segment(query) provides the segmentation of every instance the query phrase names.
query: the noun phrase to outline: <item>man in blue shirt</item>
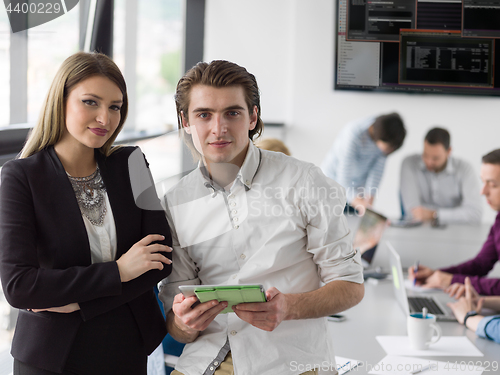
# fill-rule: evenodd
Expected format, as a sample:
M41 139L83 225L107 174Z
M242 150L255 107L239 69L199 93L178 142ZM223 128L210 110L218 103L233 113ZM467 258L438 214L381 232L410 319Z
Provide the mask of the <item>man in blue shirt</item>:
M342 129L322 164L321 168L326 175L345 187L348 203L359 211L364 211L364 208L372 205L383 173L387 156L401 147L406 135L406 131L401 117L396 113L392 113L375 117L366 118L349 123Z

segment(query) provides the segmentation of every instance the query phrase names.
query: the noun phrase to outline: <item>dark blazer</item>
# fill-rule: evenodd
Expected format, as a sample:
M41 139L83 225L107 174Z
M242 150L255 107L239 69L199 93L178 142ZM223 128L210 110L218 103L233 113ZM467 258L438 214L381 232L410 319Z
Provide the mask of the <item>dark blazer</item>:
M116 261L92 264L88 236L72 186L62 165L53 148L49 147L28 158L10 161L3 166L1 173L0 198L0 274L5 297L10 304L20 310L11 351L14 358L31 365L54 372L62 372L80 323L124 304L128 304L136 320L144 342L146 351L150 353L158 346L166 333L165 324L152 288L169 274L172 266L166 264L162 271L152 270L133 280L125 283L121 282ZM170 231L163 211L143 210L136 205L129 175L129 157L133 152L142 154L138 148L124 147L106 157L96 150L96 157L107 192L115 221L117 238L117 259L139 240L149 234L163 234L166 240L161 243L171 246ZM62 306L78 301L81 310L69 314L45 312L34 313L25 309L38 309ZM151 195L152 199L158 201L148 168L149 188L141 196Z

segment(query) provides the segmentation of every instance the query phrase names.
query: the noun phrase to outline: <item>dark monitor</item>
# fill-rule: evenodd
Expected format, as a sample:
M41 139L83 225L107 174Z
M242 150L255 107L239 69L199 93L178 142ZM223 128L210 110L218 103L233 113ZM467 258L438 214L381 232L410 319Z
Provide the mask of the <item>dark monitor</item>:
M481 24L483 29L465 28L470 17L467 1L462 6L462 0L413 0L409 2L389 1L375 3L364 0L337 0L335 39L335 63L334 90L356 90L390 92L479 95L500 96L500 80L495 80L495 74L500 68L500 47L495 38L482 35L477 30L490 30L492 26L487 19ZM401 26L410 23L415 25L408 29ZM400 17L395 16L395 7L401 12ZM425 64L435 62L435 70ZM402 38L401 29L410 31ZM431 44L424 46L424 38L431 38L426 40ZM500 29L500 22L496 21L495 25ZM462 31L462 20L465 26ZM401 48L401 42L406 44Z
M500 38L500 0L463 0L463 29L462 33L464 37L481 37Z
M415 0L394 0L390 1L382 0L377 1L353 0L347 1L348 9L347 13L348 17L347 31L348 29L347 40L354 40L393 41L397 42L399 39L399 30L402 28L415 28L415 15L416 4Z
M399 53L400 57L399 72L399 84L467 87L493 88L493 65L494 39L468 38L462 38L460 31L430 30L409 30L401 29L400 34Z
M416 29L443 30L461 30L462 20L462 0L422 0L417 2L418 14L416 25Z

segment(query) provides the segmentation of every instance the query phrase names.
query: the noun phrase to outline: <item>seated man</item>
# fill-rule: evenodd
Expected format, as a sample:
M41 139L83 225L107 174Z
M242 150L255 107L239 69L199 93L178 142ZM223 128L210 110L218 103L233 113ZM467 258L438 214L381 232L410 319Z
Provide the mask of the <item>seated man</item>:
M199 63L185 74L178 84L175 96L180 129L185 141L200 161L198 168L185 177L166 194L168 216L174 243L174 272L161 284L160 297L166 306L168 331L176 340L187 343L173 374L190 375L227 373L272 375L291 373L291 368L300 369L298 373L316 374L318 365L327 362L332 374L336 372L331 335L326 317L354 306L362 299L364 292L360 255L352 247L352 238L344 216L345 194L341 186L324 176L319 168L280 153L257 149L251 140L262 131L259 91L255 77L244 68L226 61L213 61L209 64ZM227 302L210 301L197 304L197 298L180 295L178 286L188 284L222 285L245 284L264 284L267 302L239 304L233 307L234 313L220 314L227 306Z
M472 286L468 276L465 280L465 296L461 297L457 302L448 304L460 324L464 324L465 327L475 332L480 337L490 339L500 344L500 315L486 316L480 315L482 308L492 309L500 312L500 296L493 296L481 297Z
M438 220L440 224L459 223L477 223L481 221L482 211L478 180L475 171L468 162L451 156L450 135L447 130L440 128L433 128L427 134L424 141L423 155L411 155L404 159L401 168L401 176L400 189L405 218L413 219L419 221L427 221Z
M489 234L487 239L478 255L473 259L455 266L439 270L433 270L428 267L420 265L416 273L414 272L413 267L409 267L409 277L412 281L416 277L416 283L427 287L447 289L451 293L459 297L461 293L456 294L456 290L447 288L453 283L463 283L466 277L469 276L473 287L482 295L500 295L500 279L484 277L493 269L495 264L500 258L500 212L499 212ZM486 198L489 205L496 211L500 211L500 148L482 156L481 177L483 184L481 192Z
M347 200L350 205L362 212L364 207L371 207L382 177L387 156L402 146L406 133L402 119L397 112L376 117L366 118L349 123L342 129L322 164L321 168L326 175L347 189Z

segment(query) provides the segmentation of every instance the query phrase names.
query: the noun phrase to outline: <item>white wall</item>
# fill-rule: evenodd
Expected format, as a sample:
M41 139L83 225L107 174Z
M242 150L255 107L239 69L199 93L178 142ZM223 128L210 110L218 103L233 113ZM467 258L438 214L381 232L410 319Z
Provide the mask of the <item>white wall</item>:
M288 127L285 140L295 157L319 164L342 126L350 120L363 116L398 111L405 121L408 133L404 146L389 158L375 207L391 217L399 216L398 190L399 186L399 168L403 157L411 153L420 152L425 134L430 127L437 125L445 127L451 132L454 154L471 162L475 168L479 179L480 157L487 152L500 147L499 98L485 97L350 92L333 90L334 64L334 33L335 1L329 0L207 0L205 39L205 60L226 59L244 66L256 76L262 93L261 103L264 122L285 122ZM495 215L483 199L484 209L483 221L493 222Z

